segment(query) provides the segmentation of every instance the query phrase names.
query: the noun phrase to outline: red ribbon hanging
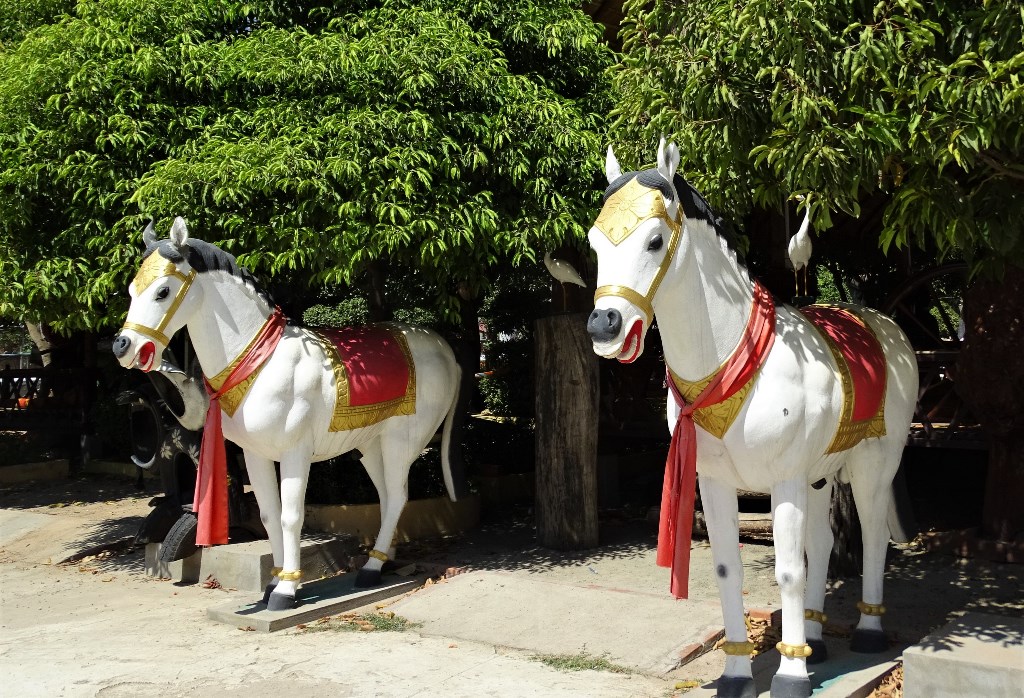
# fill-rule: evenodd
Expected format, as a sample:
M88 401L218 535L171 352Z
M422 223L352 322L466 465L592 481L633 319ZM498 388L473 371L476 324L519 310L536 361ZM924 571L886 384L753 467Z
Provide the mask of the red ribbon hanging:
M673 432L666 465L661 507L657 557L657 565L671 568L671 593L676 598L688 598L688 577L693 514L696 485L696 427L692 412L725 401L745 386L762 366L767 357L775 338L775 310L773 298L764 286L756 281L751 315L737 349L693 403L687 404L668 372L668 383L680 410Z
M206 388L210 398L201 445L193 507L198 519L196 541L199 546L225 545L228 541L229 515L227 481L227 461L222 429L222 412L219 402L221 396L248 378L274 351L283 333L287 320L278 307L256 337L250 350L232 371L219 389L215 391L207 381Z

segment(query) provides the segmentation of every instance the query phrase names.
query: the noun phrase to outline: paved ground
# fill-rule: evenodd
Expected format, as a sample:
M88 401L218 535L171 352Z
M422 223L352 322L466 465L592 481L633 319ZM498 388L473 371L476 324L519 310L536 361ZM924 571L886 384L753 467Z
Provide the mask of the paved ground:
M141 552L85 559L72 564L57 564L72 555L131 533L147 512L149 495L139 495L124 481L90 480L0 490L0 667L3 696L241 696L256 698L285 695L330 696L680 696L685 681L707 684L721 672L721 652L673 669L672 652L686 642L686 632L709 625L717 602L707 548L699 543L693 553L692 602L675 603L667 598L668 573L653 564L654 526L636 517L606 518L602 523L602 547L585 554L561 554L535 547L528 516L509 517L462 537L399 548L401 557L470 568L474 571L416 593L390 608L422 626L400 632L317 631L318 626L269 634L247 632L206 620L206 609L231 599L233 592L145 578ZM898 648L912 643L965 608L1021 616L1023 600L1021 567L960 561L906 545L894 553L887 580L889 627ZM771 548L747 541L744 546L746 600L751 607L776 603ZM835 584L828 601L830 643L841 643L859 593L859 582ZM635 672L573 671L550 667L537 658L582 651Z

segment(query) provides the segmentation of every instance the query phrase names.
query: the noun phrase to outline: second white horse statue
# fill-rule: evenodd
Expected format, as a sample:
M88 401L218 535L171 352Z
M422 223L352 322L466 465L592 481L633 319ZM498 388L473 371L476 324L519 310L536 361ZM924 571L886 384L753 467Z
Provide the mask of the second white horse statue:
M731 248L720 221L697 192L678 176L679 150L661 140L657 168L624 174L609 147L605 204L588 237L598 257L598 287L588 327L597 354L631 363L643 352L645 333L657 316L669 374L668 421L673 434L663 493L658 563L673 567L673 594L685 598L696 472L710 539L725 622L727 660L717 691L722 698L755 696L742 600L742 572L738 544L737 489L771 494L777 578L782 604L781 661L770 690L773 698L804 698L812 693L805 662L824 659L822 628L828 559L833 541L828 515L832 484L837 477L851 484L863 531L863 594L852 649L877 652L887 647L881 624L883 567L889 535L887 524L892 482L900 461L919 386L915 353L894 321L868 308L815 306L801 310L777 302L748 273Z
M300 575L300 536L310 464L357 449L381 499L381 527L370 558L357 577L357 587L378 584L382 566L394 553L392 543L398 520L408 498L408 471L443 422L442 466L449 495L455 500L450 464L452 421L461 373L449 344L431 330L391 324L342 331L308 329L291 324L234 258L213 245L190 238L184 220L176 218L169 239L157 241L151 223L144 233L145 258L130 288L131 306L113 349L121 365L147 371L157 366L171 336L186 325L211 393L194 504L199 516L197 545L227 543L226 478L222 440L217 432L240 446L274 555L274 578L264 598L271 610L293 608ZM280 462L280 480L274 466Z

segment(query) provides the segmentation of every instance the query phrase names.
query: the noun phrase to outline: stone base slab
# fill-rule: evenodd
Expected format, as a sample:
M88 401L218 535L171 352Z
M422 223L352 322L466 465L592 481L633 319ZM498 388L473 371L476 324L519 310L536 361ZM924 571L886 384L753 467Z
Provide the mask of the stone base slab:
M980 613L968 613L927 636L917 644L904 650L904 698L958 698L964 696L984 696L988 698L1017 698L1024 693L1024 619Z
M381 584L369 589L357 589L354 585L356 573L349 573L302 585L298 593L298 606L294 609L283 611L270 611L255 597L249 602L240 603L235 601L209 608L207 614L209 619L247 630L262 632L273 632L341 613L406 593L422 584L422 578L406 578L389 575L385 576Z

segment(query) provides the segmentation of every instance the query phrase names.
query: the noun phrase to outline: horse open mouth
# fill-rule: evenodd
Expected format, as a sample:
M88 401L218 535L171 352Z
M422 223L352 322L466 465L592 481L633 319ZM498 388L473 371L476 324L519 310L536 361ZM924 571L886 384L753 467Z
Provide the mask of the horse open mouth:
M147 341L140 349L137 358L138 366L142 371L147 372L152 368L156 354L155 345L151 342Z
M636 318L631 326L624 339L622 349L616 359L621 363L628 364L633 362L639 357L642 352L643 344L643 319Z

